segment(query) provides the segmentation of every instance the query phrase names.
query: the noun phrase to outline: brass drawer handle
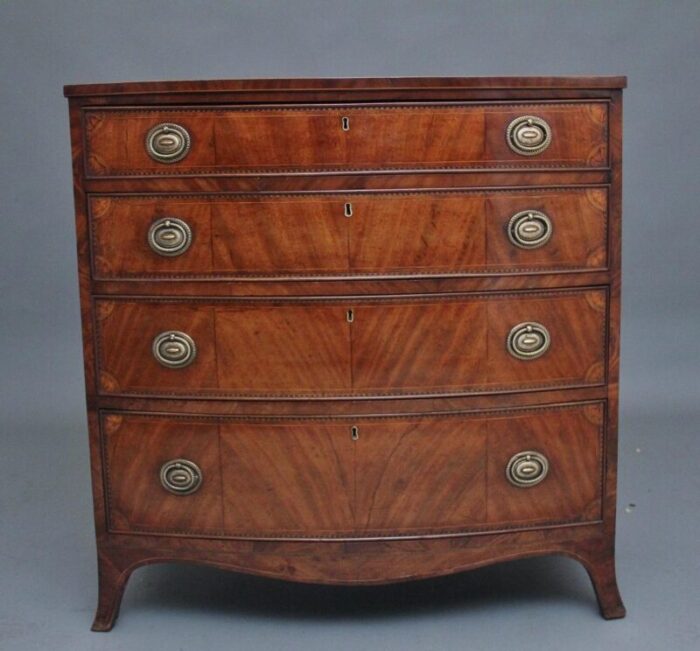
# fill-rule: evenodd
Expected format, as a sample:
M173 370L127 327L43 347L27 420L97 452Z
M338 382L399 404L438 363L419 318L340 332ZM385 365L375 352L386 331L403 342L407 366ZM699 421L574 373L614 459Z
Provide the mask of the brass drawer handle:
M548 350L551 340L548 330L545 326L536 322L524 322L513 327L510 332L507 339L507 350L514 357L524 360L530 360L535 359L541 356Z
M528 210L519 212L512 216L508 224L507 232L511 243L520 248L527 249L535 249L541 247L548 242L552 235L553 228L550 218L543 212L535 210Z
M546 456L536 451L523 451L514 455L509 461L506 468L506 476L509 482L517 487L524 488L535 486L545 479L549 470L549 462Z
M541 153L550 145L552 137L551 129L548 123L541 118L534 116L527 115L518 117L509 124L506 131L506 137L509 147L518 154L526 156L533 156Z
M203 479L201 470L194 462L184 459L174 459L163 464L160 470L160 480L163 487L171 493L181 496L192 494L200 488Z
M194 341L190 336L183 332L177 331L165 331L156 336L153 341L152 348L153 357L162 365L169 368L182 368L188 366L195 360L197 352L196 346Z
M148 233L148 243L151 249L159 255L166 257L173 257L181 255L190 247L192 240L192 232L190 226L184 221L178 218L159 218L151 224Z
M148 131L146 138L146 149L148 154L153 160L163 163L174 163L183 159L189 153L191 142L190 133L183 126L173 123L162 123L155 126Z

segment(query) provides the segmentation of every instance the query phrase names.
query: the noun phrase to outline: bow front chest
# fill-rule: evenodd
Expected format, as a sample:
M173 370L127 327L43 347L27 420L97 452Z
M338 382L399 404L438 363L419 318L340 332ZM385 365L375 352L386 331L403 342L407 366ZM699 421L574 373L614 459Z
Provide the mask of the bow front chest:
M614 572L620 285L621 93L625 78L439 78L170 82L67 86L70 109L88 414L99 571L99 600L94 630L111 629L130 572L147 562L193 562L296 581L343 584L373 584L446 574L504 560L546 554L565 554L582 562L590 574L603 617L624 616Z

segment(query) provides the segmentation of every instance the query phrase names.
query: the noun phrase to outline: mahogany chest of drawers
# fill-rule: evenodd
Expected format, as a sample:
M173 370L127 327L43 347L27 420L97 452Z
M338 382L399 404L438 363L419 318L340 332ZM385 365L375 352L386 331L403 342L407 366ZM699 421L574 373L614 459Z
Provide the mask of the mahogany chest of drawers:
M129 573L145 563L193 562L296 581L343 584L372 584L441 575L514 558L559 553L575 558L589 571L604 618L624 616L614 571L620 287L621 96L624 77L205 81L66 86L70 109L87 398L99 572L99 602L93 630L111 629Z

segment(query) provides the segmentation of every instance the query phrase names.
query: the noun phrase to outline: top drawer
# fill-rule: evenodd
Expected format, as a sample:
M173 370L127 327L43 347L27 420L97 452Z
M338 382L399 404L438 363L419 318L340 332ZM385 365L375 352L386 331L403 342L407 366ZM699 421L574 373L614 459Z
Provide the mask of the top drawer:
M87 109L85 115L87 177L196 175L201 174L246 174L480 168L599 168L608 166L607 124L609 115L605 101L531 104L361 105L191 108Z

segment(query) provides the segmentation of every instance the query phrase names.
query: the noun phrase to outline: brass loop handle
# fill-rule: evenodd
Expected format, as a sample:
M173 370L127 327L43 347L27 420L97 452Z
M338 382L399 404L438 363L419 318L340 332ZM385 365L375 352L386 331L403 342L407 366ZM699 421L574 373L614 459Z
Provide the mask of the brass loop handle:
M177 331L165 331L155 337L152 344L152 353L156 360L162 365L169 368L182 368L188 366L195 360L197 352L196 346L194 341L190 336L183 332Z
M534 116L527 115L515 118L508 126L506 132L506 139L509 146L512 150L518 154L526 156L533 156L539 154L549 147L552 139L551 129L548 123L541 118Z
M192 231L189 225L184 221L178 218L167 217L158 219L151 224L148 233L148 243L151 249L160 256L169 257L173 257L181 255L187 251L192 242Z
M190 133L183 126L173 123L160 123L149 130L147 134L145 143L147 152L152 159L162 163L174 163L180 161L188 154L191 143Z
M160 478L161 484L168 492L181 496L192 494L200 488L203 478L201 470L194 462L184 459L174 459L163 464L160 470Z
M549 462L546 456L536 451L523 451L514 455L509 461L506 467L506 476L509 482L517 487L524 488L535 486L545 479L549 471Z
M512 216L508 224L507 231L511 243L520 248L527 249L535 249L543 246L551 239L553 228L550 218L543 212L535 210L528 210L519 212Z
M543 355L549 348L551 340L548 330L545 326L536 322L525 322L517 325L512 328L507 338L506 346L508 351L512 356L522 360L530 360L535 359Z

